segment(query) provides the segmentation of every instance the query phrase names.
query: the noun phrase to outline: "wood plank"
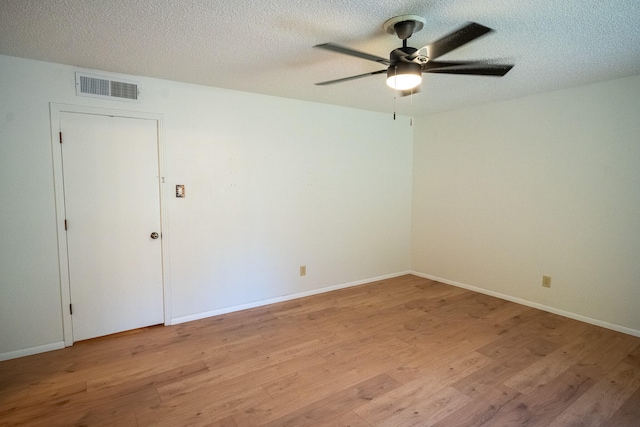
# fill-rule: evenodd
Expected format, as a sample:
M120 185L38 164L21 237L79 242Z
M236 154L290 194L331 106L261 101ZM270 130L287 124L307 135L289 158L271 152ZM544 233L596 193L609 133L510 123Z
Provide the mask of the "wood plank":
M160 387L195 376L210 372L205 363L201 361L198 361L193 363L176 368L164 370L167 366L150 365L136 366L135 369L129 369L125 371L119 371L97 379L88 381L86 387L88 393L98 392L105 393L111 390L115 394L122 393L122 391L132 389L140 389L150 387L156 388Z
M400 425L407 422L423 419L428 412L430 417L429 421L434 422L438 416L443 416L438 409L443 409L446 402L453 401L452 406L466 403L471 399L458 392L454 392L448 386L459 379L467 376L491 362L490 358L474 352L434 367L413 380L398 387L392 391L381 396L355 410L364 420L373 425ZM453 410L453 406L448 409Z
M51 411L68 404L72 400L75 395L86 395L86 382L82 382L58 388L49 392L40 393L29 396L22 396L18 399L0 400L0 420L11 420L15 425L30 423L35 423L36 421L49 420Z
M640 423L640 387L625 402L608 420L604 427L637 427Z
M229 416L206 425L209 427L237 427L237 425L231 416Z
M0 412L0 419L9 420L8 425L18 425L22 424L31 425L109 425L108 420L120 421L125 425L133 425L129 422L135 419L135 411L137 407L158 404L160 401L155 387L123 391L117 394L110 392L105 393L101 392L90 393L79 391L66 394L62 393L57 397L37 402L32 401L19 409L15 408L7 412Z
M517 316L497 326L500 331L498 339L477 350L481 353L491 357L500 357L504 355L509 351L520 347L530 340L532 336L546 341L551 343L555 343L557 347L566 342L577 337L588 328L585 324L558 316L553 314L540 311L530 311L525 312L525 316Z
M291 399L301 395L308 399L316 399L331 395L335 390L346 388L358 383L364 378L380 375L396 363L392 359L378 356L375 361L367 358L366 363L351 363L345 364L333 362L327 362L311 367L306 367L283 377L278 378L262 385L268 394L275 399Z
M433 427L468 426L492 426L492 420L501 409L510 402L518 397L520 393L499 384L495 386L485 387L481 396L473 400L448 416L433 424Z
M493 362L452 384L452 386L468 396L474 398L478 398L483 394L485 389L494 387L499 384L502 384L504 380L511 377L516 373L544 357L531 349L532 348L536 349L541 341L544 345L544 340L532 340L524 347L511 351L506 355L493 361Z
M315 424L314 423L314 427L371 427L371 425L365 421L355 413L350 411L345 414L336 418L329 420L323 422L321 421Z
M171 399L152 405L145 406L135 411L139 425L167 426L190 425L205 425L217 422L247 408L254 407L270 398L261 387L244 384L242 386L209 388L198 394L190 393L181 394Z
M546 426L588 390L596 381L574 370L567 370L551 381L527 395L521 394L498 409L488 421L490 425L504 426L511 425Z
M412 351L400 356L399 364L392 370L388 371L389 374L402 383L406 383L422 377L426 375L431 375L435 369L459 359L464 360L465 355L475 354L474 348L478 348L472 342L462 339L457 342L444 344L440 341L436 341L426 348L422 347L414 347ZM490 359L483 355L486 360Z
M550 423L549 426L564 426L572 424L586 426L602 426L640 387L640 368L620 363L602 379Z
M604 348L609 348L609 336L603 330L595 329L586 332L570 342L554 351L542 359L535 362L528 367L520 371L504 382L505 385L524 394L529 394L553 380L586 357L590 354ZM598 378L598 374L590 373L591 377Z
M326 398L322 399L282 417L270 421L264 424L266 427L284 427L291 426L293 427L312 426L317 423L330 421L342 416L369 401L392 390L400 385L397 381L385 374L381 374L354 386L338 392Z
M245 364L240 364L229 372L227 367L211 370L209 372L157 387L158 392L162 400L169 402L175 399L181 399L192 394L207 395L221 389L228 388L240 388L244 385L256 386L304 369L327 362L323 358L313 353L309 353L296 358L262 366L255 370L248 366L246 371L241 370Z
M627 358L629 354L637 345L637 337L632 336L620 333L615 331L605 330L605 334L609 335L610 339L603 345L594 351L588 354L582 358L581 363L589 366L598 371L603 375L612 369L621 362Z
M632 352L627 355L623 361L625 363L633 366L640 367L640 345L638 345Z

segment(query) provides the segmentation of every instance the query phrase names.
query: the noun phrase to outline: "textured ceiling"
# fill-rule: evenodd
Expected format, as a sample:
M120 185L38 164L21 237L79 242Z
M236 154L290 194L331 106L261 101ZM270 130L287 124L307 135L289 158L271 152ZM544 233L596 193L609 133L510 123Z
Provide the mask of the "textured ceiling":
M269 0L0 0L0 54L35 59L127 74L153 77L392 113L395 102L398 113L417 115L512 98L632 75L640 74L640 0L376 0ZM318 43L333 42L383 57L402 43L398 38L383 31L382 24L389 18L407 13L426 18L425 28L409 39L409 46L421 47L473 20L496 31L443 56L439 59L494 59L516 65L504 78L426 74L420 95L394 100L394 92L386 86L384 74L328 86L317 86L313 83L384 69L374 62L311 48Z

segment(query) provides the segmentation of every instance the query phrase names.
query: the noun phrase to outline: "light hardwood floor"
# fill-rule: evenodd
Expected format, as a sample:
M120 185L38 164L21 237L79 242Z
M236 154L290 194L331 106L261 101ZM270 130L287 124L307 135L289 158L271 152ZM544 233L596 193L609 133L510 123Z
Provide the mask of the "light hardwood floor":
M0 363L0 425L56 426L104 425L125 426L333 426L640 426L640 339L477 293L408 275L324 294L169 327L159 326L76 343L73 347Z

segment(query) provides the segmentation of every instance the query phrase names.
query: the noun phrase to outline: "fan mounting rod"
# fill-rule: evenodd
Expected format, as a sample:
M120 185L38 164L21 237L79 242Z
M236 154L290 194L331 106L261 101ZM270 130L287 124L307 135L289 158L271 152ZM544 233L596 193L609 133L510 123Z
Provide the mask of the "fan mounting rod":
M416 15L400 15L402 16L397 16L386 21L383 25L383 29L390 34L396 34L401 40L405 40L411 37L414 32L420 31L423 27L426 21L424 18Z

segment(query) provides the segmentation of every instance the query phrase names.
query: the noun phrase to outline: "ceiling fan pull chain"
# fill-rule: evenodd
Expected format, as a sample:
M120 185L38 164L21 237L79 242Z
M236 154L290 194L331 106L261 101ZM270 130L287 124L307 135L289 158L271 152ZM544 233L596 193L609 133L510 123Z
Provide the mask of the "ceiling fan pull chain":
M394 113L393 115L395 121L396 119L396 108L397 100L397 96L394 92ZM394 78L397 78L397 66L393 69L395 70L395 74Z
M414 116L413 109L413 93L414 93L413 89L411 89L410 98L411 118L410 116L410 127L412 127L413 123L413 114Z
M396 102L397 98L394 94L394 107L393 116L393 120L396 120Z

